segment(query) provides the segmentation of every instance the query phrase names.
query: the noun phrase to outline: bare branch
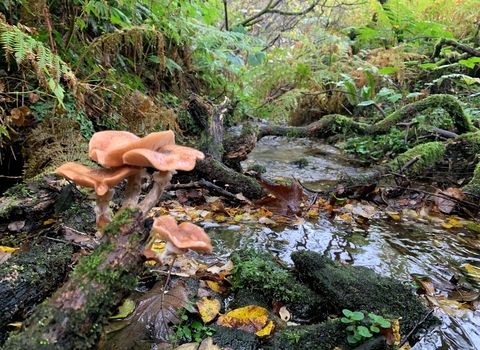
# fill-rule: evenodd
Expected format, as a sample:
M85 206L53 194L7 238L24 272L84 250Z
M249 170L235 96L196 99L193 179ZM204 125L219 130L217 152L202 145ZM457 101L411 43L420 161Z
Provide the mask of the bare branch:
M251 26L253 21L263 15L267 13L272 13L279 14L285 16L300 16L304 15L309 12L310 12L319 4L321 0L317 0L311 5L305 9L301 11L284 11L274 8L279 5L281 1L277 1L273 4L273 0L270 0L266 6L262 10L250 17L236 24L236 26Z

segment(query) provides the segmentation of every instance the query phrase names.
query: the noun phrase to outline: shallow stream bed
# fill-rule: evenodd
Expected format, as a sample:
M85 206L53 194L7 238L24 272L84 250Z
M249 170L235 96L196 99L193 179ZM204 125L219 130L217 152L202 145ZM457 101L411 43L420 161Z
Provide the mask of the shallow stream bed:
M478 275L471 271L480 271L480 243L478 234L461 225L448 229L441 225L449 217L443 217L430 220L423 216L415 217L415 213L404 213L395 219L380 211L367 219L362 218L362 223L358 225L354 211L350 222L323 215L299 225L266 227L258 224L231 225L209 224L204 227L214 242L216 253L228 257L232 252L252 248L267 249L291 264L290 255L295 250L307 249L315 251L349 264L366 266L385 276L390 276L410 284L413 275L428 277L436 286L445 286L456 272L461 278L460 282L468 283L478 290ZM367 169L356 169L338 159L333 149L315 146L311 141L301 140L297 143L283 138L272 138L259 143L246 164L261 164L268 168L267 177L274 179L278 177L288 178L294 176L310 188L325 190L344 174L351 176L368 173ZM480 349L480 311L463 308L461 303L448 303L444 287L440 287L430 301L439 301L434 313L443 321L442 325L425 334L413 349L446 349L457 350ZM304 156L310 163L300 170L291 162Z

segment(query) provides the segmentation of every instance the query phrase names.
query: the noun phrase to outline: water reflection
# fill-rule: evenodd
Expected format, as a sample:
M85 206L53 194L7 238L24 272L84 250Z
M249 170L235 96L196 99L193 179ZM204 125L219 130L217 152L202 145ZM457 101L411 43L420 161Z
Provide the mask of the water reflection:
M440 231L426 224L416 224L379 220L372 221L358 229L353 229L325 218L321 218L316 222L308 222L302 225L271 228L252 225L225 226L213 224L205 227L215 246L216 252L226 259L234 251L241 251L249 248L266 249L279 256L282 260L291 263L290 254L296 250L312 250L329 256L333 259L356 265L366 266L385 276L390 276L403 281L412 281L411 274L424 275L430 277L434 283L445 284L455 272L465 276L462 266L467 263L480 267L480 250L476 235L464 230L456 232ZM467 310L462 317L454 317L443 314L439 309L436 314L444 321L442 325L428 333L415 345L414 349L450 349L455 350L480 349L480 313Z

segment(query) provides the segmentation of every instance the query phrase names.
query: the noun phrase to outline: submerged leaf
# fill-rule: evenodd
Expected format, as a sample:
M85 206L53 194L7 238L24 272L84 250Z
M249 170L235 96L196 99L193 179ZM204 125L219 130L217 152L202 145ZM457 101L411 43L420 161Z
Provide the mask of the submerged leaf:
M288 216L301 214L304 208L303 203L304 198L303 193L303 188L297 179L293 178L292 183L289 185L277 184L269 181L261 177L260 180L260 185L274 197L270 197L264 198L254 203L257 206L263 206L275 214L280 215Z
M120 350L133 348L138 341L144 340L148 340L168 342L170 338L174 333L171 326L177 324L181 321L180 316L187 306L189 290L185 282L177 280L168 292L164 292L161 282L151 290L136 301L137 307L133 314L121 321L114 322L107 326L107 332L115 330L119 330L108 336L107 343L104 349L111 349ZM119 323L124 325L121 329Z

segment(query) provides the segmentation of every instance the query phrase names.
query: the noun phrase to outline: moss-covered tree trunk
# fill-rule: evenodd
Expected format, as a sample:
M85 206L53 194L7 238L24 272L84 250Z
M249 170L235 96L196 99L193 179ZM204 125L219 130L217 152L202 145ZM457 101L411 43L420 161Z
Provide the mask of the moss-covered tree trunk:
M205 160L196 163L195 171L188 174L189 177L198 179L200 177L221 187L233 194L243 193L248 198L258 198L265 194L257 181L243 174L241 167L240 162L248 157L248 153L253 149L256 141L256 131L254 127L249 126L244 129L239 137L225 137L224 126L224 121L230 102L227 98L220 106L214 106L209 102L204 100L197 95L193 94L189 106L189 112L205 130L206 135L200 148L206 155Z
M145 235L145 222L141 213L125 210L114 222L105 228L107 241L98 246L92 254L84 257L76 267L70 279L45 303L39 306L32 316L25 323L25 330L17 334L12 334L2 348L12 350L19 349L86 349L92 347L99 338L105 318L122 299L133 290L137 282L137 277L142 271L144 259L142 241Z

